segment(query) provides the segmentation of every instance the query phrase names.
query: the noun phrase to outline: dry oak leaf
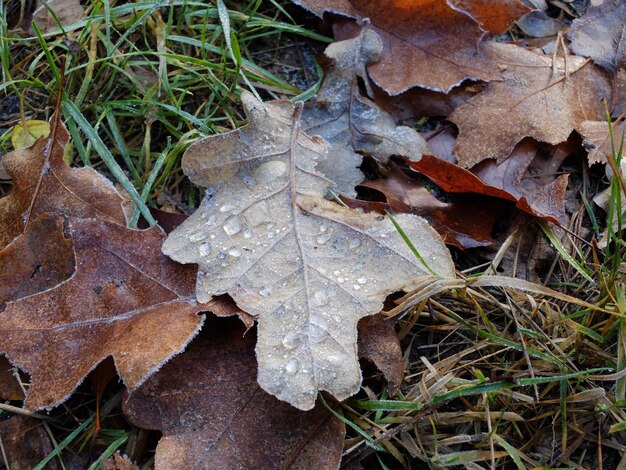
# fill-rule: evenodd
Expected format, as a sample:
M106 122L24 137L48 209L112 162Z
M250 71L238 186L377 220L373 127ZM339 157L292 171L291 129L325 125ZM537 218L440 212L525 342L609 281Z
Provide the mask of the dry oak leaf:
M191 146L183 157L183 169L194 183L211 188L198 210L169 236L163 246L163 252L179 262L200 264L196 294L199 302L208 302L213 296L228 293L243 310L257 317L259 331L257 349L259 367L258 380L263 389L303 410L313 409L318 390L327 390L340 400L357 392L362 381L356 350L357 323L360 318L379 312L387 295L411 285L418 277L431 274L412 253L389 219L375 214L364 214L322 199L332 182L315 170L316 161L326 158L329 145L317 136L310 137L301 130L300 109L287 101L260 102L246 92L241 98L250 122L245 127L225 134L207 137ZM397 220L435 273L445 278L454 277L454 267L449 253L436 233L422 218L402 214Z
M392 164L387 178L365 182L361 186L377 191L384 195L388 206L383 209L401 213L411 213L422 216L427 219L433 228L439 233L446 244L462 249L490 246L495 242L491 234L498 218L504 209L503 204L495 200L488 200L484 197L467 195L456 199L448 197L449 202L443 202L439 200L422 184L417 180L404 173L400 166ZM424 155L425 165L434 157ZM370 210L380 211L378 207L374 206ZM348 202L349 207L357 207L353 203ZM418 163L413 164L422 166Z
M586 120L601 120L603 115L602 97L611 97L611 88L606 76L590 62L576 56L570 56L567 61L569 71L565 73L565 60L556 58L556 75L553 71L553 61L550 57L531 52L516 46L492 42L483 44L483 49L497 59L506 69L503 73L505 81L488 83L484 91L456 109L448 118L460 128L454 152L461 167L469 168L484 160L491 158L499 163L509 156L518 142L527 137L554 145L561 143Z
M35 468L46 456L52 452L54 448L46 431L41 421L32 418L16 415L6 420L0 421L0 441L2 444L2 454L4 466L2 468L8 470L25 470ZM56 459L52 459L42 468L45 470L55 470L59 468Z
M306 103L302 115L302 129L310 135L320 135L331 145L330 158L319 162L316 169L335 183L333 189L350 197L356 197L355 186L363 180L364 176L357 167L362 163L362 154L370 155L385 164L391 155L401 155L413 160L419 160L422 154L428 151L428 146L423 137L409 127L396 126L393 118L381 109L372 101L360 95L358 81L359 77L368 84L365 66L376 61L382 49L382 42L377 33L366 28L355 38L334 43L327 47L325 55L333 60L333 65L327 70L323 84L315 99Z
M613 123L611 132L606 121L584 121L581 125L579 131L583 139L583 145L587 151L589 164L600 163L607 163L607 155L613 155L613 148L616 152L619 150L622 137L626 131L626 122L617 123ZM611 133L613 134L613 141L611 141Z
M0 199L0 250L9 244L14 238L25 230L31 221L47 211L69 217L94 217L125 225L126 219L122 209L123 199L110 182L104 177L91 168L70 169L63 160L64 149L69 139L69 135L56 114L51 121L51 136L40 138L29 148L12 151L1 159L4 168L13 181L13 190L5 197Z
M517 20L532 10L521 2L517 0L448 0L447 3L455 9L467 14L480 24L483 30L499 35L505 33L513 24Z
M202 332L183 354L175 358L161 370L123 400L123 411L138 427L162 430L163 436L156 447L155 470L194 469L337 469L340 462L345 433L345 425L321 405L307 412L297 410L261 390L256 381L256 363L254 355L255 334L251 332L245 335L242 326L232 321L210 318Z
M52 288L69 278L73 274L75 267L71 239L66 238L63 232L63 222L61 218L51 213L45 213L30 224L29 229L0 251L0 313L4 310L6 303Z
M71 237L75 256L76 270L70 278L53 288L9 303L0 316L0 351L6 354L12 363L31 374L31 382L25 404L28 409L50 408L65 400L90 371L109 356L113 357L119 375L129 388L136 387L174 355L180 352L200 329L204 318L196 314L203 309L192 299L195 269L174 263L159 252L164 236L163 232L157 227L142 231L134 230L106 221L91 219L70 219L67 230Z
M590 57L595 63L612 72L616 72L620 68L626 66L626 3L622 0L606 0L603 4L589 8L582 17L574 20L568 32L568 36L571 42L570 47L573 52L584 57Z
M15 374L13 367L5 356L0 355L0 400L24 400L24 395L22 389Z
M390 393L394 396L399 390L404 377L404 370L403 357L400 343L395 329L396 319L386 317L380 313L372 316L362 318L359 322L358 327L359 334L358 341L358 345L359 357L372 362L378 370L382 372L388 384Z
M373 30L381 36L384 45L380 60L368 67L369 76L389 94L395 95L417 86L446 93L466 79L488 81L500 78L496 65L489 57L482 54L479 44L484 34L479 25L466 13L455 10L444 0L381 0L377 1L363 0L292 0L321 17L325 11L359 19L369 18ZM494 2L493 9L506 2L501 0ZM339 39L347 38L342 34Z

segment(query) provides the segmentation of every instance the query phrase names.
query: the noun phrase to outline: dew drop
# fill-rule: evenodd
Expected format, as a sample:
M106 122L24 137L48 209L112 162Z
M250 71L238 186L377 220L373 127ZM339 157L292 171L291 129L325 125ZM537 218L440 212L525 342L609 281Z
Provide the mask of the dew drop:
M336 276L338 276L342 273L341 272L340 270L336 270L332 273Z
M330 240L331 236L331 234L329 233L323 233L316 238L317 243L321 244L321 245L325 244Z
M265 297L267 297L271 295L271 292L272 290L270 286L264 286L259 290L259 294Z
M206 239L208 235L208 233L204 231L200 230L189 235L189 241L192 242L197 242Z
M215 214L211 214L206 221L207 225L211 226L214 225L217 219L217 217Z
M245 230L243 236L244 234L244 238L248 239L252 237L253 235L253 231L249 228Z
M240 232L243 228L243 223L241 217L237 216L230 216L224 223L223 228L227 235L232 236Z
M354 290L358 290L362 287L358 284L354 284L353 286Z
M360 284L366 284L367 282L367 278L365 277L360 277L362 278L358 278L357 281Z
M340 323L341 321L342 320L340 315L333 315L332 317L335 322Z
M282 344L285 349L289 349L290 350L295 348L301 344L302 340L302 336L301 334L293 333L288 333L282 340Z
M312 298L316 306L322 306L327 304L329 299L328 291L324 290L320 290L313 293Z
M320 223L319 229L320 233L322 233L326 232L328 228L327 225L322 223L321 225Z
M241 252L239 248L235 247L232 247L228 252L229 255L233 257L237 257L241 256Z
M230 204L223 204L219 209L221 213L232 211L230 210L234 209L234 206Z
M201 256L206 256L210 254L211 250L211 245L207 242L203 242L199 247L199 252Z
M227 256L225 252L221 251L223 252L221 252L216 256L220 259L224 259Z
M299 368L298 360L292 359L286 364L285 369L286 373L290 374L291 375L296 374Z
M361 244L361 240L358 238L351 238L349 241L349 248L354 249L358 248Z
M345 282L345 279L342 277L338 277L337 280L338 283L341 284Z

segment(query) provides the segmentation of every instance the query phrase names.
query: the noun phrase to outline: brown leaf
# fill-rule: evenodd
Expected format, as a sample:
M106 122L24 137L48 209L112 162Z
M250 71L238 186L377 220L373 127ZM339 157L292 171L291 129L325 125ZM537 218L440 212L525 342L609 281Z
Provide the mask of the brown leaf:
M362 154L367 154L385 164L391 155L401 155L413 160L418 160L424 152L428 152L428 146L422 137L411 128L396 125L392 117L386 113L373 102L360 94L358 82L359 77L367 82L365 65L376 62L382 49L382 43L379 36L373 31L365 28L356 38L334 43L327 47L325 55L333 60L333 66L326 72L323 85L313 101L307 103L302 113L302 129L310 135L321 135L331 146L328 158L318 163L315 169L334 182L333 190L352 197L356 195L354 187L363 180L363 174L357 168L362 162Z
M444 203L440 201L425 187L415 179L406 174L398 165L392 164L387 178L365 182L361 186L376 190L384 194L388 204L384 209L402 213L411 213L425 217L440 235L446 244L462 249L481 247L493 244L494 240L491 235L495 223L503 211L503 204L496 200L486 200L477 196L466 195L451 202ZM378 207L372 207L368 209L380 211ZM350 207L358 207L349 201Z
M123 199L109 181L91 168L71 169L63 162L63 151L70 137L56 115L51 122L52 132L49 137L38 139L32 147L13 151L2 158L2 163L7 173L13 180L13 189L11 193L0 200L0 249L5 247L14 238L25 230L30 223L46 212L50 212L68 217L95 217L125 225L126 221L122 207Z
M363 358L372 362L383 374L388 384L391 394L395 395L398 391L404 377L404 368L401 347L395 329L396 319L379 314L363 318L359 322L358 326L359 334L358 345L359 357Z
M208 137L192 145L183 156L183 169L196 184L215 188L213 196L204 199L198 210L170 234L163 246L163 252L182 263L197 263L200 267L196 292L199 301L206 302L216 295L228 293L242 309L258 318L259 332L257 355L259 362L259 382L265 390L301 409L312 409L319 390L327 390L338 399L343 399L359 391L361 377L356 350L356 325L361 317L380 312L386 295L413 285L422 276L431 277L432 273L417 259L388 218L348 209L323 198L331 183L315 170L316 163L326 157L328 146L320 137L310 138L300 128L299 111L288 101L260 102L246 92L241 98L251 121L245 127L226 134ZM454 265L440 238L424 219L409 214L400 214L397 220L434 272L445 278L455 278Z
M243 328L236 323L208 318L206 326L184 354L178 356L123 401L123 412L139 427L162 430L163 435L156 449L155 470L194 468L199 469L337 469L340 462L345 431L345 425L321 405L308 412L300 411L262 391L256 381L256 362L254 352L255 334L244 335Z
M113 456L106 460L101 463L100 468L102 470L138 470L141 468L139 466L133 463L127 455L121 455L118 450Z
M553 73L551 58L515 46L497 43L485 43L483 48L497 58L506 69L503 73L505 81L488 83L485 90L454 111L448 118L459 126L459 134L454 151L460 165L469 168L486 159L496 159L499 164L512 152L516 144L526 137L555 145L563 141L586 120L601 120L604 112L600 97L610 97L611 89L606 76L589 62L575 56L568 57L568 75L565 74L565 63L563 59L556 59L557 74Z
M119 375L129 388L135 388L171 357L181 351L200 328L204 318L196 314L203 309L192 300L195 269L171 262L159 252L165 234L156 227L145 231L132 230L110 222L92 219L71 219L67 230L71 238L75 255L76 269L70 279L46 291L8 303L4 312L0 314L0 329L3 339L0 349L17 365L31 374L31 383L25 405L28 409L50 408L63 401L95 366L109 356L113 357Z
M28 230L17 238L0 252L0 313L4 308L6 302L13 301L42 291L53 287L70 277L74 271L74 256L71 240L64 237L62 220L50 213L42 215L31 223Z
M466 13L476 21L486 31L499 35L505 33L513 24L518 19L532 10L518 0L448 0L447 3L456 9Z
M6 456L6 460L2 463L8 463L8 470L13 470L32 469L51 452L53 449L50 439L40 422L34 419L18 415L0 422L0 436L3 451L0 458ZM59 468L55 459L48 462L44 468L46 470L55 470Z
M579 132L583 138L583 144L588 154L588 161L590 165L596 163L607 163L607 155L612 155L613 147L616 152L619 150L623 135L626 131L626 122L616 123L611 124L613 139L611 142L611 134L609 131L609 124L605 121L585 121L581 124Z
M589 57L597 64L612 72L616 72L618 68L626 66L626 37L625 33L626 15L626 3L622 0L606 0L602 5L590 7L582 17L574 20L568 32L568 36L571 42L570 47L573 52L584 57Z
M42 0L46 5L40 5L33 14L32 22L34 21L43 34L55 31L60 30L62 26L66 26L81 19L85 11L79 0ZM54 11L55 18L49 10ZM34 35L34 29L30 32Z
M0 355L0 400L23 400L24 398L23 392L17 379L14 374L14 370L12 365L4 355Z
M426 155L418 162L410 162L410 167L426 176L445 191L453 193L467 193L480 194L515 202L518 208L532 215L538 216L558 224L563 223L566 219L564 200L567 183L567 175L561 175L555 178L555 170L544 176L550 179L526 178L528 169L537 157L537 144L530 139L522 141L509 157L499 164L492 160L486 161L474 168L471 172L454 164L433 156ZM557 170L566 155L560 154L550 164Z
M382 0L378 1L360 0L292 0L320 16L327 12L360 19L369 18L373 29L381 36L384 46L380 60L367 68L371 78L389 94L395 95L417 86L446 93L466 79L489 81L498 79L499 75L494 62L482 54L478 44L484 35L480 26L465 13L457 11L441 0ZM345 39L355 35L352 29L339 34L338 39ZM494 2L499 5L506 2Z

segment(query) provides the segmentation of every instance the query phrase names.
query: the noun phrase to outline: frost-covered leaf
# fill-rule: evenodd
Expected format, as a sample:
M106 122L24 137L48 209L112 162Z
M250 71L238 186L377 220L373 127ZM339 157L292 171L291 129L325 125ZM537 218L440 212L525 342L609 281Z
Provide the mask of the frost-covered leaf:
M93 368L109 356L113 357L119 374L129 388L136 387L174 355L181 351L200 328L204 319L196 314L204 309L192 299L195 269L174 263L159 252L165 234L157 227L142 231L130 229L110 222L91 219L71 219L66 230L71 237L76 269L70 278L51 288L7 303L6 309L0 313L0 353L5 353L11 362L31 374L31 382L26 399L26 408L50 408L63 401ZM16 267L31 260L18 257L22 250L15 250L13 260L6 257L2 260ZM13 242L5 251L16 245L21 246L28 231ZM56 226L61 233L49 235L55 240L61 237L64 227Z
M52 133L47 137L41 137L30 147L13 151L1 158L4 168L13 181L13 189L7 196L0 199L0 249L4 247L14 238L25 230L30 223L46 212L51 212L69 217L95 217L125 225L126 219L122 207L123 199L108 180L91 168L69 168L63 160L63 153L69 139L69 135L56 114L51 121Z
M183 156L183 167L194 183L212 188L198 210L169 236L163 246L163 252L179 262L199 264L196 296L201 303L228 292L242 309L258 318L258 340L256 349L259 366L258 381L265 390L303 410L313 408L318 390L327 390L341 400L357 392L361 379L356 350L356 328L359 318L379 312L387 294L412 285L421 276L432 274L414 255L387 217L348 209L322 199L331 182L315 170L316 163L325 158L329 147L320 137L308 137L301 129L300 109L285 101L261 103L248 93L241 98L250 119L249 125L230 133L209 137L191 146ZM434 272L443 277L454 277L454 268L449 253L433 229L420 217L400 214L396 219Z
M613 72L626 65L626 3L622 0L608 0L599 6L593 6L588 9L583 17L574 20L568 34L571 44L571 50L576 54L591 58L597 64Z
M327 47L325 54L333 60L333 64L326 74L324 82L315 99L307 103L302 114L302 128L310 135L321 135L331 146L328 158L318 163L317 170L333 181L335 190L352 198L356 195L354 187L363 180L363 175L357 167L361 164L362 158L360 154L367 154L384 163L393 155L402 155L416 162L429 148L423 137L409 127L396 126L393 118L369 99L360 94L358 81L359 77L368 85L366 66L377 61L383 46L379 35L370 29L365 29L355 38L334 43Z
M457 11L444 0L292 0L321 17L326 12L363 20L368 17L372 27L382 38L384 45L380 60L367 68L372 79L388 93L395 95L417 86L433 90L447 92L467 79L488 81L498 79L499 75L495 63L482 53L482 47L477 47L485 34L476 21L464 11ZM492 1L492 17L495 9L509 0Z
M610 97L611 90L608 80L604 73L589 61L576 56L570 56L567 61L558 57L554 62L552 57L532 52L512 45L489 42L482 46L485 52L489 52L503 67L505 80L501 82L490 82L483 91L453 111L449 119L459 127L459 134L454 151L460 166L470 168L482 161L491 158L500 163L509 156L517 144L525 137L555 145L565 141L585 120L601 120L604 112L600 97Z

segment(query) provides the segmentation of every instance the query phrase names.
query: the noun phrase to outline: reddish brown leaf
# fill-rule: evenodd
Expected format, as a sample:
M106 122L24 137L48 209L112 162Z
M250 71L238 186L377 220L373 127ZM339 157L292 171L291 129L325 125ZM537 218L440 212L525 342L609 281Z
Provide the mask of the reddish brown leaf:
M489 0L448 0L448 3L455 8L466 13L479 23L483 29L495 34L503 34L512 26L514 21L532 10L518 0L501 0L497 1Z
M373 28L383 39L384 47L380 61L367 67L371 78L389 94L395 95L415 86L447 92L466 79L490 81L500 77L493 61L483 55L478 45L483 35L479 25L466 14L455 10L442 0L383 0L379 1L359 0L293 0L321 17L325 11L359 19L369 18ZM355 36L355 31L340 33L340 39ZM501 0L495 4L505 3Z
M0 249L4 247L42 213L51 212L69 217L96 217L121 224L126 223L122 206L123 200L109 181L91 168L70 169L63 160L63 152L70 136L57 118L53 117L51 124L53 130L50 136L38 139L31 148L16 150L3 157L2 162L7 173L13 180L13 189L11 193L0 200Z
M209 319L206 327L185 353L176 358L123 401L123 410L136 425L144 428L161 430L163 435L156 449L155 470L192 468L197 469L236 468L283 469L337 469L340 461L345 431L344 424L333 416L325 407L318 404L312 411L302 412L264 392L256 382L257 369L254 351L256 339L254 333L243 336L244 328L231 321Z
M584 57L589 57L597 64L613 72L626 65L626 37L625 33L626 15L626 3L622 0L606 0L603 4L589 8L581 18L574 20L568 32L568 36L571 41L570 47L573 52Z
M0 331L4 340L0 348L17 365L31 374L31 384L26 401L26 408L49 408L63 401L93 368L108 356L113 356L119 375L130 388L136 387L175 354L181 351L202 325L203 318L196 314L203 309L192 300L196 268L178 265L159 253L164 235L157 227L142 231L132 230L107 221L75 219L69 223L68 231L72 239L77 269L70 279L49 290L9 303L0 317Z
M385 179L373 180L362 183L361 186L377 190L385 195L387 202L394 212L411 212L420 215L427 214L450 206L448 204L440 201L430 193L428 189L418 182L418 181L407 176L398 165L391 164L389 174Z
M23 392L17 379L15 376L13 367L4 355L0 355L0 400L23 400L24 398Z
M2 456L6 456L6 462L2 463L8 463L8 470L32 469L51 452L53 449L50 439L40 422L34 419L18 415L0 422L0 437L3 448L3 452ZM46 470L56 470L58 467L56 460L52 459L44 468Z
M360 320L358 326L359 335L358 338L358 349L359 357L369 360L382 372L388 384L390 392L394 395L397 393L404 377L404 371L401 347L395 329L396 319L377 314Z
M44 214L30 224L29 229L0 252L0 312L4 309L5 303L51 288L70 277L74 271L74 257L71 240L64 237L62 220L51 214Z
M556 223L563 223L566 219L564 204L565 191L567 184L567 175L562 175L555 178L555 171L549 172L544 168L544 176L550 179L525 178L527 172L537 155L537 144L531 140L524 140L515 150L508 159L499 164L491 160L482 163L471 172L451 163L433 156L425 156L418 162L409 163L410 167L424 175L447 192L480 194L515 202L518 208L533 215L538 216ZM557 170L566 155L561 155L550 164Z
M405 174L399 166L392 165L388 177L384 179L365 182L362 186L378 191L385 196L387 202L363 201L342 198L350 207L383 213L388 210L397 212L412 213L425 217L441 236L446 244L462 249L473 248L490 245L494 243L491 233L496 221L502 213L504 208L503 204L496 200L487 201L483 198L465 195L452 203L443 203L436 198L419 182Z
M555 145L563 141L586 120L601 120L604 112L601 97L610 97L611 89L606 76L590 62L574 56L568 58L568 75L564 74L564 59L556 59L557 72L553 74L552 61L550 57L527 51L519 47L496 43L485 43L482 48L497 57L504 68L505 82L490 82L484 91L456 109L448 118L459 126L459 134L454 151L460 165L469 168L486 159L496 159L499 164L512 152L516 144L526 137Z

